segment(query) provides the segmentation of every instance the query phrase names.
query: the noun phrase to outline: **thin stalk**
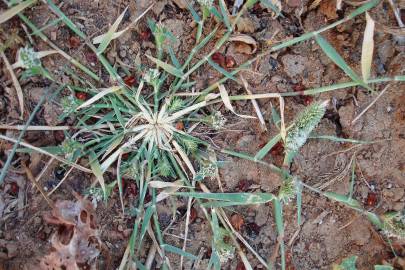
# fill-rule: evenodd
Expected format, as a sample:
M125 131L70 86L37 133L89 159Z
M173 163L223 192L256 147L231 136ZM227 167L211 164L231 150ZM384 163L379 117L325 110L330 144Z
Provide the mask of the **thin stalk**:
M8 156L3 168L2 168L0 176L0 185L2 184L6 175L8 168L10 165L18 146L20 143L28 127L32 121L42 105L45 101L48 96L48 94L52 88L52 86L50 86L45 92L36 106L30 115L29 118L25 124L24 127L20 133L12 149L10 154ZM61 90L64 89L65 85L61 85L51 96L50 99L52 99L57 95L58 95Z

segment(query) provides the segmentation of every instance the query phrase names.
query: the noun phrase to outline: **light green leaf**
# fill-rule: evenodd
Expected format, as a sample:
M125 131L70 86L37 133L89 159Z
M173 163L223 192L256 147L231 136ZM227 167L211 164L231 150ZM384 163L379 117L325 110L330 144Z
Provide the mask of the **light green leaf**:
M184 251L181 249L171 245L167 244L164 244L160 246L166 251L177 254L184 257L194 260L198 259L196 258L198 257L194 255Z
M102 189L104 195L104 199L106 199L107 194L106 191L105 182L103 176L103 171L102 171L96 155L93 150L89 152L90 162L90 166L93 173L96 177Z
M118 27L122 20L128 8L128 6L121 14L103 37L99 46L97 49L97 55L99 55L103 53L111 41L112 40L114 39L114 35L116 32L118 28Z
M157 66L161 67L162 68L167 72L175 76L180 78L184 75L182 71L169 64L164 62L149 55L146 55L150 60L157 64Z
M319 45L328 57L338 66L354 81L357 82L362 82L362 81L358 76L350 67L330 43L321 36L317 34L315 37L316 40Z
M352 257L345 259L344 259L340 265L335 265L333 266L333 270L357 270L356 265L357 256L352 256Z

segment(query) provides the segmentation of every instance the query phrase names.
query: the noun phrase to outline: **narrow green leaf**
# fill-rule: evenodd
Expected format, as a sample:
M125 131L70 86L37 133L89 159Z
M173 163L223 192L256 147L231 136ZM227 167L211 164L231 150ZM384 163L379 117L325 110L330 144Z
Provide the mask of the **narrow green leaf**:
M177 69L181 69L181 65L178 60L171 46L168 46L168 51L172 62Z
M354 81L363 84L361 85L366 85L362 81L358 76L350 67L330 43L321 36L319 35L315 35L315 38L317 42L322 49L329 58L338 66Z
M274 146L275 145L281 140L281 134L279 133L270 140L263 148L259 150L255 156L255 159L258 160L262 160L267 154Z
M222 17L227 28L230 29L231 29L231 25L229 19L229 15L226 4L224 0L219 0L220 12L221 10Z
M354 191L354 186L356 177L355 172L356 163L356 159L354 158L352 163L352 167L351 178L349 189L349 196L348 194L349 199L352 199Z
M359 209L361 208L360 203L356 200L352 199L345 195L339 194L332 192L326 192L322 194L326 195L325 196L332 200L343 203L350 207L357 209Z
M236 82L238 82L238 80L231 74L223 68L211 60L211 58L208 58L207 60L210 65L219 72L227 78Z
M274 211L276 224L277 232L279 236L280 245L281 265L282 270L286 269L285 248L283 237L284 237L284 233L283 212L283 207L282 203L279 199L275 199L273 203L274 207Z
M148 207L145 212L142 223L140 234L138 242L138 249L140 249L142 244L143 239L145 235L151 219L152 215L154 212L156 208L155 205L152 205Z
M201 20L200 16L197 13L190 3L189 1L183 1L186 3L187 7L196 23L199 23Z
M102 189L104 196L105 201L107 199L107 195L106 191L105 182L103 176L103 171L102 171L96 155L93 151L90 151L89 154L91 162L90 161L90 166L93 173L96 177Z
M169 64L164 62L149 55L145 55L158 66L162 68L167 72L175 76L180 78L184 75L182 71Z
M340 265L334 267L334 270L357 270L356 265L357 256L353 256L346 259L344 259Z
M171 245L167 244L164 244L160 246L166 251L177 254L184 257L194 260L198 259L196 258L198 257L194 255L184 251L181 249Z
M341 138L339 137L327 135L313 135L308 137L311 139L321 139L330 140L336 142L352 143L357 144L368 144L375 143L372 141L363 141L361 140Z
M375 265L374 268L374 270L393 270L395 269L391 266L387 265Z
M297 223L299 227L301 225L302 215L302 192L303 188L301 182L298 182L297 193L297 199L296 197L297 203Z
M121 14L110 28L106 34L103 38L98 48L97 49L97 55L99 55L103 53L110 43L113 38L114 33L117 31L118 27L122 20L128 8L128 6Z
M274 200L275 196L270 193L205 193L183 192L179 192L174 195L183 196L187 196L202 199L210 199L230 202L244 204L259 204L266 203L270 201Z

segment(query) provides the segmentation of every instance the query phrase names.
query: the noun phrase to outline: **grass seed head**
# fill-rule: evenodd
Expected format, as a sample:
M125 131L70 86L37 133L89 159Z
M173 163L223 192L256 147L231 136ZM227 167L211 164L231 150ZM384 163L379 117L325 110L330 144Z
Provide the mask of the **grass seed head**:
M285 144L286 152L296 152L304 145L313 129L317 126L324 115L328 102L326 101L324 102L315 102L306 108L296 119L293 126L290 130L287 135Z

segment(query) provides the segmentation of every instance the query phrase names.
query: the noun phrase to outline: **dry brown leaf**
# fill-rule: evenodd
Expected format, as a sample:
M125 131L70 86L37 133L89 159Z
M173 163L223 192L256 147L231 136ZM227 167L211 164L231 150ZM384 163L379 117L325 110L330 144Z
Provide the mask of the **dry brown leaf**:
M238 34L230 37L229 40L230 41L234 43L234 47L236 52L238 53L249 54L253 54L256 52L257 48L257 43L251 36L243 34Z
M238 214L233 214L230 221L235 230L240 231L242 227L244 224L244 220L242 216Z
M371 68L374 48L374 38L373 40L374 32L374 28L375 24L373 19L371 18L367 12L366 13L366 27L364 32L364 36L362 46L361 65L361 69L364 82L365 81L369 80Z
M255 31L255 27L254 23L251 18L245 17L240 17L236 24L236 30L241 33L254 33ZM231 23L233 23L236 17L232 17L234 18L231 18Z
M51 214L45 215L44 218L47 222L59 226L58 232L53 235L51 240L52 246L52 252L40 260L40 269L43 270L57 269L78 270L80 266L86 265L88 269L96 269L96 259L99 255L101 251L101 241L99 237L99 233L96 226L94 208L90 202L78 196L78 201L74 202L70 201L58 201L55 206Z
M320 2L320 12L326 16L328 20L332 20L338 18L338 16L336 11L336 7L337 5L336 0L324 0Z

